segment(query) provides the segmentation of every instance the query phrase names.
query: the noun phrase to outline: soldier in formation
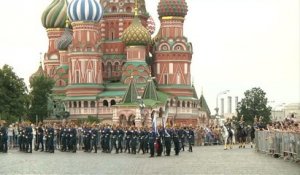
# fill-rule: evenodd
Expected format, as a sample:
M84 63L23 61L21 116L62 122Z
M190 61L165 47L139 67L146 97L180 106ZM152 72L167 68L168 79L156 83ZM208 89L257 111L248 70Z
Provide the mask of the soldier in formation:
M35 151L42 151L52 153L54 153L56 149L60 149L63 152L71 152L76 153L78 148L82 148L84 152L90 153L91 152L97 153L100 148L105 153L112 153L110 152L118 153L143 154L150 153L150 157L166 155L164 156L170 156L172 151L172 146L174 149L175 155L178 155L186 141L189 146L189 151L192 151L192 146L194 142L194 135L193 128L189 127L181 127L177 126L173 127L167 126L166 127L158 126L157 131L154 131L152 127L143 127L139 128L134 126L126 127L112 125L102 125L94 123L93 124L85 123L80 126L77 126L73 123L49 124L51 123L39 123L37 127L33 127L28 123L22 123L18 124L18 142L20 151L31 153L32 151L33 133L35 133ZM3 144L7 142L5 132L7 130L2 123L1 126L1 145L0 145L2 152L7 146Z

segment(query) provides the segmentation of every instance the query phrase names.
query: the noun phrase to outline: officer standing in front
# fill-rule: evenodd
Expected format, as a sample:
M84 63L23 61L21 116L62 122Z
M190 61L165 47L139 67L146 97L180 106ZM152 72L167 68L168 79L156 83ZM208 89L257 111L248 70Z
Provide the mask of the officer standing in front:
M194 143L194 131L192 126L191 125L188 129L188 136L189 150L187 151L192 152L192 146Z
M8 148L7 146L8 136L7 129L4 124L4 122L1 122L0 127L0 144L1 144L0 146L3 153L7 153Z
M32 153L32 148L33 132L32 127L29 123L25 130L26 144L26 151L24 152L31 153Z

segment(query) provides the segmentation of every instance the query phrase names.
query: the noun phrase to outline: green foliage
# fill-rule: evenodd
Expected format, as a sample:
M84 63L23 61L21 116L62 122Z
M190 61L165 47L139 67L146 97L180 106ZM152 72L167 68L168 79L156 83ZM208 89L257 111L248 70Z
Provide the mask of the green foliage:
M0 70L0 115L8 116L6 118L7 120L11 116L16 116L20 117L26 114L26 105L28 101L27 89L23 79L18 77L13 70L13 68L7 65L4 65Z
M242 115L244 116L244 121L248 124L252 124L255 116L259 117L262 116L263 118L263 122L267 123L270 122L271 111L271 107L267 105L268 99L264 96L266 96L266 93L260 88L255 87L250 90L248 90L244 93L245 97L242 100L238 105L237 110L238 118L237 118L239 121Z
M54 80L49 77L42 75L34 77L30 83L31 90L30 95L31 105L29 115L31 121L35 122L35 117L38 116L39 120L40 121L41 121L48 116L48 102L49 96L54 85Z

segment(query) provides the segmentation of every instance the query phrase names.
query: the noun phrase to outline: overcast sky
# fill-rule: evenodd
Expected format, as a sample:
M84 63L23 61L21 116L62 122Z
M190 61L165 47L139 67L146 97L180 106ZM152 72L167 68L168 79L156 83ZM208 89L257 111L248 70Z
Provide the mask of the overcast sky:
M254 87L261 87L267 94L268 99L275 102L269 105L275 106L284 103L291 103L300 102L300 38L299 34L300 12L299 0L187 0L189 12L185 22L185 35L193 45L194 51L192 63L192 74L195 86L200 97L202 88L211 111L216 107L216 98L218 93L225 90L230 90L229 95L242 97L245 91ZM6 1L0 0L1 27L0 31L0 66L7 64L13 67L15 72L28 83L28 78L39 67L40 52L46 52L48 45L47 34L41 23L42 12L53 0L28 0ZM158 0L147 0L147 9L156 21L156 28L160 27L157 17L157 9ZM227 94L219 97L227 98Z

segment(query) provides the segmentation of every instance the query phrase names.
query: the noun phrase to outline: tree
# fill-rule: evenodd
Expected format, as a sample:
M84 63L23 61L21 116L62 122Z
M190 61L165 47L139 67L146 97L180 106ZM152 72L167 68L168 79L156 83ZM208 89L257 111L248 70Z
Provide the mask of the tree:
M27 96L27 89L23 79L18 77L13 70L13 68L7 65L4 65L0 71L0 114L2 119L6 119L10 122L15 122L12 120L16 120L16 118L23 116L26 112L26 105L28 97Z
M255 116L259 117L263 117L263 122L267 123L270 122L271 108L270 106L267 106L268 99L266 98L266 94L261 88L257 87L247 90L244 94L245 96L238 105L237 109L238 119L239 121L241 117L243 114L244 120L247 124L252 124Z
M31 81L30 82L30 86L32 90L31 89L30 96L31 101L30 114L30 119L33 123L35 120L37 116L39 119L39 121L41 121L48 116L48 111L47 106L48 108L48 102L49 96L54 85L54 80L44 75L38 75L40 76L33 77Z

